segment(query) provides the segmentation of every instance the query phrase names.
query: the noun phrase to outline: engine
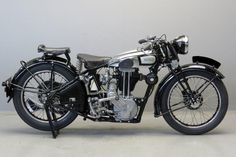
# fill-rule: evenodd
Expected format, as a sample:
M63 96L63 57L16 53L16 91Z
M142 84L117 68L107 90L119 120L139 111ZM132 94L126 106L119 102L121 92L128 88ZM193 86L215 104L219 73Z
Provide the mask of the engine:
M131 92L134 90L136 84L142 75L139 73L137 68L132 68L133 61L129 59L126 59L120 63L119 68L107 68L105 73L99 74L99 77L95 79L99 80L99 84L104 87L104 93L98 92L100 95L88 98L88 102L90 109L90 115L96 118L105 117L110 116L108 117L113 117L117 121L129 121L133 119L137 116L138 111L138 107ZM90 81L89 85L93 85Z
M123 94L119 94L115 91L117 91L117 84L115 79L114 79L109 83L108 96L109 97L115 97L115 99L111 100L110 103L111 103L113 107L114 117L117 121L128 121L134 118L137 114L138 108L132 96L125 96L124 98Z
M125 99L120 96L119 99L120 100L113 100L112 103L114 105L113 108L115 116L114 116L117 121L121 120L126 121L132 120L137 114L138 109L137 105L133 99Z
M129 59L126 59L119 63L119 66L118 79L113 79L116 81L111 81L109 85L108 96L110 96L114 94L116 94L116 99L110 101L113 105L114 116L116 120L120 120L127 121L132 119L136 116L138 111L138 107L132 96L131 91L133 91L136 84L140 77L139 72L138 74L138 69L132 68L133 66L133 60ZM118 87L120 94L116 93Z

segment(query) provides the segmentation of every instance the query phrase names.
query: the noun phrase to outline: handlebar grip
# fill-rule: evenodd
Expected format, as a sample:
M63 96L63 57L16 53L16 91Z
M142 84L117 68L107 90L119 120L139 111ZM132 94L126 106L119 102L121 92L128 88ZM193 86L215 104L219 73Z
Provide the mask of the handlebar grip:
M142 39L137 42L140 44L142 44L148 41L156 39L156 36L151 36L153 37L147 37L147 39Z
M38 46L38 52L44 52L45 50L45 48L46 46L42 44Z
M142 39L137 42L140 44L142 44L148 41L146 39Z
M148 37L148 40L153 40L157 37L155 36L151 36L153 37Z

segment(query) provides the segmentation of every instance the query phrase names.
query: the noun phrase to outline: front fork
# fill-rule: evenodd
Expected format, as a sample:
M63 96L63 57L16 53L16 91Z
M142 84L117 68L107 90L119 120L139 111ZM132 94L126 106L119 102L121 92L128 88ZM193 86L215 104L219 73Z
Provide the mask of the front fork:
M209 82L207 81L201 85L198 89L195 90L197 91L193 91L190 86L184 72L183 72L181 67L180 66L174 70L170 67L171 71L171 72L174 76L175 77L177 78L178 82L182 88L184 93L186 93L190 99L190 101L193 105L194 104L203 91L210 85L212 81L218 77L216 74L215 77L212 78ZM181 79L178 74L180 73L181 75Z
M174 69L171 68L173 67L169 67L171 71L171 72L174 76L175 77L177 78L178 82L182 88L184 93L185 93L189 94L187 95L190 96L191 100L189 100L193 103L195 102L194 99L194 94L188 82L188 80L185 75L182 71L182 69L179 65L178 68ZM181 78L176 74L178 73L182 73L183 76ZM180 79L182 78L183 80ZM184 85L185 83L185 87Z

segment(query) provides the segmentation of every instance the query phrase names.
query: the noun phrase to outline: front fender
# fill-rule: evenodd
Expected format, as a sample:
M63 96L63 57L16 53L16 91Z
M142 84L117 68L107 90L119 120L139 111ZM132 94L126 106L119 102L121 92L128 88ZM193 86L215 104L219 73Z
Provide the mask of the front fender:
M205 70L208 72L215 74L219 79L223 79L224 77L225 76L214 67L216 67L214 64L212 66L213 61L218 62L212 59L210 61L212 62L207 62L207 60L202 58L198 59L195 58L195 55L193 58L194 63L181 66L182 72L186 72L190 70L199 69ZM158 116L162 115L161 110L162 95L165 89L165 88L174 76L171 72L165 76L159 84L155 94L154 101L154 116ZM200 62L204 60L204 63L202 63ZM177 75L181 72L180 71L176 73L178 74ZM195 59L197 60L194 60Z

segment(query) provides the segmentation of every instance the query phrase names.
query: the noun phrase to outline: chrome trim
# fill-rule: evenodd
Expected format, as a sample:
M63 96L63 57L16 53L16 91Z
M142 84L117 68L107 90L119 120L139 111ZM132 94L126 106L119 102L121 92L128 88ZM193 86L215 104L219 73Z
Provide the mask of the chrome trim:
M116 96L111 96L113 97L110 97L98 99L98 103L105 102L106 101L110 101L116 99Z
M172 69L175 69L179 67L179 63L178 60L172 60L170 64L171 64Z
M184 52L180 53L183 54L187 54L188 53L189 45L189 40L187 36L185 35L181 35L183 36L180 36L176 38L171 42L174 42L178 44L176 45L178 45L180 49L182 49L181 46L181 44L185 43L184 44Z
M183 67L183 69L194 68L198 68L205 69L207 68L203 65L198 65L200 64L196 65L190 65L186 67Z
M148 55L152 53L152 51L150 50L144 51L140 51L136 50L134 51L130 51L123 53L119 54L113 58L115 58L120 59L125 58L138 56L143 55Z
M140 57L140 61L141 63L139 64L147 64L145 65L149 64L147 65L151 64L154 64L156 60L156 57L151 55L147 55L149 56L142 56Z
M114 56L109 62L108 65L112 67L118 67L120 62L125 59L132 59L134 63L133 67L136 68L138 68L140 66L139 61L139 56L143 56L147 55L148 56L152 54L152 51L151 50L143 51L134 50L126 52L116 55L118 56Z
M94 109L92 105L91 98L88 98L88 102L90 109L90 110L92 114L92 116L93 116L97 117L98 115Z

